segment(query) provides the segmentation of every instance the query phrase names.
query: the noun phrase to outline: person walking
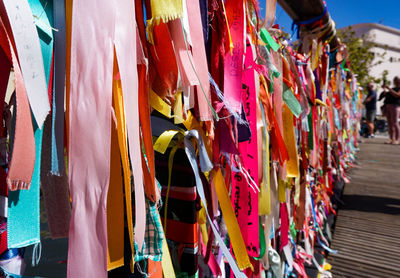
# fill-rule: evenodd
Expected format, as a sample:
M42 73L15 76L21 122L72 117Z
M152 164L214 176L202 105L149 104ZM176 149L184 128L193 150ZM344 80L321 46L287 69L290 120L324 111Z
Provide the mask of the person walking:
M389 140L385 143L389 144L393 144L397 145L400 144L400 126L398 121L400 113L400 79L397 75L394 79L394 88L390 88L386 85L383 85L385 101L384 100L385 106L385 113L387 118L389 135Z
M377 95L375 90L374 89L374 85L372 82L368 83L367 88L368 94L363 103L365 105L366 111L366 120L369 134L365 136L368 138L372 138L375 136L374 133L374 128L375 130L374 124L376 113Z

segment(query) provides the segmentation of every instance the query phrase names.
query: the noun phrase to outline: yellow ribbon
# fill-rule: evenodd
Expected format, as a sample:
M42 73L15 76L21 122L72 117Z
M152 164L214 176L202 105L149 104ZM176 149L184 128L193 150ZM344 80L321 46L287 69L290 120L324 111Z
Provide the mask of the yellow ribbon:
M173 109L174 115L174 124L179 124L183 123L183 110L182 95L182 91L179 91L176 95Z
M270 180L270 163L269 142L269 138L268 134L264 134L263 137L264 137L263 152L265 152L264 158L267 160L263 161L263 167L265 167L264 171L263 179L262 183L260 187L259 200L259 215L269 215L271 212L271 203Z
M206 223L206 212L204 207L202 203L202 206L198 214L198 222L200 226L200 230L202 234L204 244L207 246L208 242L208 235Z
M171 118L171 107L162 99L151 89L150 88L149 101L150 105L156 110L165 116L169 118Z
M169 195L171 183L172 172L173 160L176 152L178 148L178 145L177 145L172 148L169 156L168 165L168 181L167 190L164 207L164 230L166 234L167 228L167 217L168 205Z
M225 221L232 246L237 262L239 269L242 270L248 268L252 268L252 265L249 259L243 237L242 236L239 225L235 216L232 206L225 183L225 182L220 169L219 168L214 176L213 181L223 216Z
M315 103L322 106L327 107L327 104L324 102L318 99L315 99Z
M174 278L176 277L175 274L169 250L167 243L165 233L164 235L162 245L162 254L163 254L161 263L164 276L165 277L169 277ZM158 217L160 217L159 214ZM159 220L161 223L160 219Z
M124 219L123 181L121 173L122 172L120 160L120 154L116 126L112 123L111 138L111 150L110 169L109 187L107 197L107 240L108 244L107 253L107 270L109 271L124 265Z
M284 139L287 150L288 151L289 159L286 164L287 174L288 177L299 177L299 165L297 151L297 147L296 140L294 132L293 119L293 115L289 108L286 104L283 104L282 115L283 121Z
M121 155L121 159L124 177L124 184L125 198L128 228L130 245L132 253L131 262L130 266L133 273L134 257L135 252L134 245L134 239L132 210L131 189L131 172L129 162L127 142L127 132L126 128L125 115L121 81L116 79L113 83L113 99L115 107L115 114L117 121L118 141Z

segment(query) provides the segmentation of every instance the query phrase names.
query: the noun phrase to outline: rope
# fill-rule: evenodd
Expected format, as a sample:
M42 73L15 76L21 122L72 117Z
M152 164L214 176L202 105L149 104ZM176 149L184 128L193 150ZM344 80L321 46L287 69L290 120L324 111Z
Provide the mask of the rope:
M317 22L323 18L326 15L327 11L327 6L324 0L324 9L321 15L315 17L307 20L299 21L301 20L295 21L293 21L292 26L292 32L294 32L296 30L297 32L297 38L299 38L299 34L300 30L299 27L302 26L312 24ZM297 26L297 31L296 28L296 27L294 26Z

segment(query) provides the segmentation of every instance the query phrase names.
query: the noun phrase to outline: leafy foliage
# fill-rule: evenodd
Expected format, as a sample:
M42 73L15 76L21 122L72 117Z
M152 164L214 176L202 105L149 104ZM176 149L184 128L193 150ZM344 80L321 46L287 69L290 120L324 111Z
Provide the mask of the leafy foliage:
M351 26L347 28L338 31L338 36L342 42L346 45L349 52L349 56L347 59L353 73L357 75L357 79L361 86L365 87L369 82L380 83L384 77L380 78L377 78L370 75L370 68L374 66L383 62L383 58L386 53L375 53L371 50L377 46L373 41L373 37L365 34L360 37L355 35L356 33Z

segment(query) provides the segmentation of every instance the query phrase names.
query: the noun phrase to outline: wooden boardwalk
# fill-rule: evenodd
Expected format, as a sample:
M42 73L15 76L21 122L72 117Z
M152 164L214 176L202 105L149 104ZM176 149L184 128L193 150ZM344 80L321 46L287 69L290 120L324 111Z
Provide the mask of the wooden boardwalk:
M360 146L356 166L350 173L351 183L345 185L344 193L342 197L343 205L340 206L333 236L332 248L338 250L339 254L330 254L328 260L332 265L333 277L359 278L366 277L374 278L395 277L400 277L400 146L384 145L385 138L376 138L374 139L366 139Z

